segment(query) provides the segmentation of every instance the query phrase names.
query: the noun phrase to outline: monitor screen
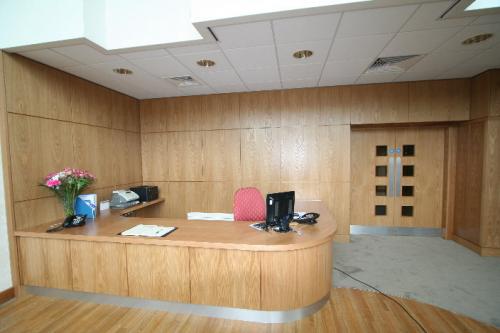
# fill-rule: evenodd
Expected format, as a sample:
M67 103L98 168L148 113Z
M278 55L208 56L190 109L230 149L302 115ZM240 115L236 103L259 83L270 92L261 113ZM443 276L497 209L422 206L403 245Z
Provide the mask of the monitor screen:
M295 191L290 191L288 192L283 192L267 194L266 201L267 214L266 215L266 222L269 226L273 226L278 224L282 218L289 216L291 218L294 212Z

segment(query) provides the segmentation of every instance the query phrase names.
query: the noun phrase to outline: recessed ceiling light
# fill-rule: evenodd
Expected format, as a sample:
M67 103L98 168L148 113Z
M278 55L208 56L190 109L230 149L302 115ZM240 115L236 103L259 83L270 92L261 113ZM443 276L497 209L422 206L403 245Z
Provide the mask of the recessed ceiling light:
M128 75L133 74L133 71L129 69L125 68L114 68L113 71L115 73L123 75Z
M206 67L211 67L215 65L215 62L211 60L207 59L201 59L203 60L198 60L197 63L199 66Z
M468 38L463 41L462 42L463 45L468 45L482 42L492 37L494 35L491 33L485 33L487 34L482 34L478 35Z
M464 10L468 11L479 10L487 9L496 8L500 7L500 0L475 0Z
M304 59L312 56L313 54L313 52L309 50L301 50L293 53L293 57L297 58L298 59Z

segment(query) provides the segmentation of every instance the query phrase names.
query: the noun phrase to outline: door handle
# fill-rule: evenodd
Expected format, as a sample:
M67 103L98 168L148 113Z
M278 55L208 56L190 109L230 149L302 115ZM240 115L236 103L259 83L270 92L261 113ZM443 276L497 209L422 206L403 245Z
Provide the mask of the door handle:
M396 187L395 192L395 196L397 197L401 196L401 176L402 170L401 161L401 157L397 157L396 160L396 170L395 185Z
M389 160L389 197L394 196L394 157L390 157Z

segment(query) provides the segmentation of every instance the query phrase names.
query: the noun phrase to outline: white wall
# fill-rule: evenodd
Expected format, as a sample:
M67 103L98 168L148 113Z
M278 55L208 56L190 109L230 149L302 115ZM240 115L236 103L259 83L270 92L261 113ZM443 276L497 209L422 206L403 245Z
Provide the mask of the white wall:
M8 240L6 215L4 187L1 154L0 155L0 292L12 287L12 282Z

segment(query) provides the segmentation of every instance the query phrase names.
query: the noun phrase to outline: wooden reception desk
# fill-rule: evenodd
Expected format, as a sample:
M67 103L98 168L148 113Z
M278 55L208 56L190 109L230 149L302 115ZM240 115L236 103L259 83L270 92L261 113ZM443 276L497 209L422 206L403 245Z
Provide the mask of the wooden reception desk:
M250 222L198 221L169 218L155 218L123 217L123 212L112 212L103 214L84 226L53 233L45 232L48 225L15 232L19 248L21 281L23 285L111 295L127 296L172 302L264 311L295 311L312 306L328 298L332 283L332 242L336 229L336 224L328 211L320 201L296 202L296 211L313 211L321 214L317 225L298 225L298 232L283 233L258 231L249 227ZM173 226L179 228L164 238L125 237L117 234L140 223Z

